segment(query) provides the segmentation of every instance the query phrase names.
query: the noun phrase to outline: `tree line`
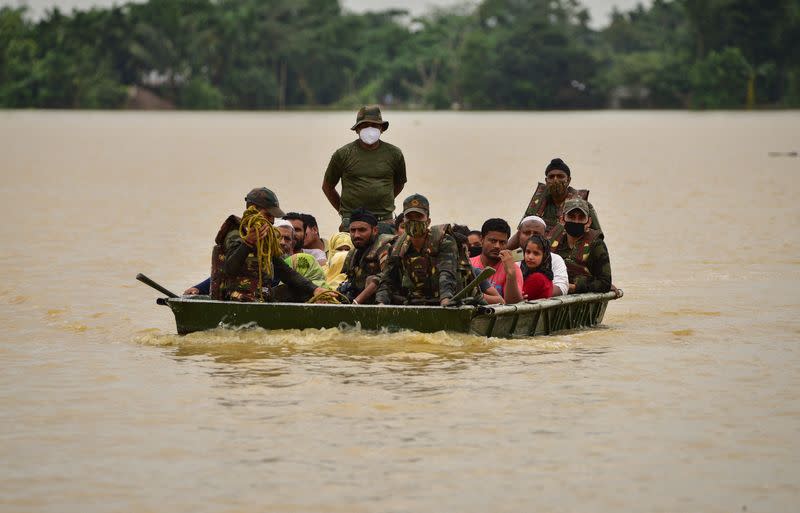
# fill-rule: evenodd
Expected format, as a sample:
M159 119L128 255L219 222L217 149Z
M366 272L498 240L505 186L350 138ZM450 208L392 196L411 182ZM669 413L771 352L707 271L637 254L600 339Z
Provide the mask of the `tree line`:
M125 108L142 94L179 109L259 109L348 108L367 103L383 103L401 108L454 109L698 108L703 109L761 107L784 108L800 107L800 0L660 0L625 12L613 11L610 24L601 30L591 29L588 11L578 0L484 0L476 6L433 10L414 19L403 9L358 14L343 11L337 0L151 0L141 3L63 13L56 8L34 21L24 8L0 7L0 108Z

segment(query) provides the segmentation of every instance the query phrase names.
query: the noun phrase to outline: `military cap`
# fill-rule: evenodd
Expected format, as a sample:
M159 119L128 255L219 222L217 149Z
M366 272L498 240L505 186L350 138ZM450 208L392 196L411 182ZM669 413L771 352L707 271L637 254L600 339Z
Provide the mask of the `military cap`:
M368 123L377 123L382 125L382 131L388 130L389 125L389 121L383 121L380 108L378 105L368 105L360 108L357 114L356 122L350 129L356 131L361 124Z
M588 216L590 215L588 203L584 200L580 198L572 198L565 201L563 209L564 216L571 211L576 209L581 211Z
M273 217L281 217L285 215L279 205L278 199L274 192L269 189L263 187L261 188L255 188L250 191L245 198L246 202L266 209Z
M403 203L403 217L410 212L418 212L429 216L430 213L429 202L425 197L420 194L413 194L405 199Z

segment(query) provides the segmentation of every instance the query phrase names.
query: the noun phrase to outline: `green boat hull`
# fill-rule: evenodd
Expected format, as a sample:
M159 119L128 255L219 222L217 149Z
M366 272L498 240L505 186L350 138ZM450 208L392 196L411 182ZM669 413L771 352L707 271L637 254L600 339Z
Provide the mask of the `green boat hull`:
M596 326L602 321L608 302L623 296L621 290L602 294L592 293L565 296L510 305L445 307L433 306L408 306L346 305L281 303L244 303L185 298L161 298L157 303L169 306L175 316L178 334L184 334L222 327L256 326L269 330L292 329L347 328L396 331L405 330L424 332L450 331L484 336L521 338L549 334L561 331Z

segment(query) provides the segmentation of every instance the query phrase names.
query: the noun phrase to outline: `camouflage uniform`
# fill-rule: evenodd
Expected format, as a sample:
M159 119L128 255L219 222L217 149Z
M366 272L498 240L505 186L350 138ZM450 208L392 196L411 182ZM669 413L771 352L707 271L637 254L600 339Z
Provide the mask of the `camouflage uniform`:
M569 282L575 285L574 293L595 292L607 292L611 289L612 278L609 253L603 239L603 233L598 230L590 229L577 239L572 249L568 244L568 235L564 231L560 237L552 240L551 251L557 254L563 258L567 267ZM580 199L573 199L566 202L564 206L565 213L578 208L588 215L590 210L588 203Z
M239 234L241 218L231 215L223 223L215 239L215 246L212 252L211 284L210 288L212 299L247 302L260 301L269 301L271 288L280 281L287 285L297 300L304 300L310 298L316 288L313 284L295 271L279 256L272 257L273 276L262 275L263 290L258 290L259 270L258 261L253 248L246 244ZM273 217L285 215L279 206L277 198L268 188L253 189L245 198L247 205L251 204L267 209Z
M560 223L559 219L563 212L563 204L560 206L555 203L549 193L545 184L539 182L537 187L525 212L523 217L532 216L539 216L544 220L547 226L546 236L551 239L556 238L559 234L553 232ZM589 191L584 189L578 190L568 186L565 202L571 199L588 199ZM602 232L597 215L592 205L587 201L589 211L589 215L592 219L591 228Z
M380 276L380 282L376 295L376 302L386 304L438 303L443 299L453 297L462 286L459 246L455 239L449 232L449 224L429 227L423 247L418 251L413 245L409 234L405 233L397 238L393 244L384 269ZM429 203L422 195L414 194L404 201L404 214L412 211L429 212Z
M347 280L340 286L340 290L353 300L366 288L367 279L372 276L378 276L383 269L393 240L396 236L385 234L379 234L366 249L351 248L348 252L342 270L347 276Z

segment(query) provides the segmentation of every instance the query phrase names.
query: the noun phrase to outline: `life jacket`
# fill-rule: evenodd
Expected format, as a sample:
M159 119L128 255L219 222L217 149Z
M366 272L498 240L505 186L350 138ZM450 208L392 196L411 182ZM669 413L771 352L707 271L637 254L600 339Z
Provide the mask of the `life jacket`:
M246 302L259 302L268 300L269 294L258 288L259 277L258 260L255 254L251 252L246 259L244 267L238 275L230 276L224 272L225 256L225 240L228 234L234 230L238 231L241 223L241 218L231 214L221 226L215 238L215 245L212 252L210 292L212 299ZM263 286L268 289L271 277L262 274Z
M591 272L588 268L588 261L590 256L592 243L599 238L603 239L603 233L597 230L591 229L586 232L582 238L578 240L574 248L570 249L568 245L566 232L559 240L554 240L551 244L551 251L556 252L563 258L567 268L569 280L572 284L577 276L591 276ZM555 250L557 246L560 247L560 251Z
M390 258L399 260L402 274L400 295L409 300L418 299L438 299L440 294L439 287L439 278L438 257L442 241L447 234L454 238L449 224L431 226L426 241L419 254L409 255L409 250L413 248L410 237L405 233L399 236L393 245L390 254ZM464 280L473 276L466 252L458 243L458 266L456 278L460 286L464 285Z
M525 216L535 215L541 217L547 225L548 229L558 223L558 218L561 214L560 209L557 209L556 220L551 219L549 220L544 217L545 210L550 203L550 197L547 191L546 184L539 182L535 191L525 212ZM574 198L580 198L588 202L589 190L583 189L578 190L568 186L566 200Z
M347 276L347 280L351 285L356 296L362 292L366 286L366 281L368 277L377 275L382 271L381 256L389 250L389 246L395 238L395 235L385 234L379 234L357 263L355 259L357 251L355 247L349 250L345 258L342 270Z

